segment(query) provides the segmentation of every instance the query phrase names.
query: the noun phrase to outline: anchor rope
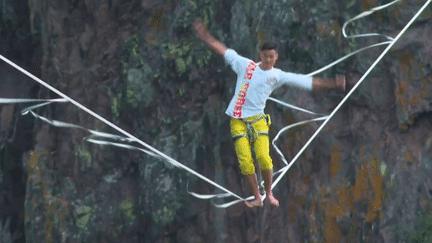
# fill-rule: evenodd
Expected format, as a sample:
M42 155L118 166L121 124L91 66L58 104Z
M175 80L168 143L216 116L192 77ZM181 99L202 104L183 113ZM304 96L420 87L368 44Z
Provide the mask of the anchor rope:
M428 0L398 34L395 38L380 34L372 33L374 34L365 34L348 36L345 30L348 24L355 20L365 17L376 11L381 10L392 5L402 0L397 0L387 4L376 7L368 11L364 12L349 20L344 24L342 30L344 37L349 38L354 38L374 36L384 36L389 41L382 42L362 48L343 57L333 62L328 65L307 75L313 76L325 70L362 51L375 47L383 45L388 45L387 47L375 61L356 84L332 112L330 115L296 123L285 127L280 130L272 141L272 145L285 164L286 165L272 175L280 174L274 181L271 188L273 189L292 166L329 121L340 108L380 61L387 53L396 42L400 38L423 11L428 6L432 0ZM315 121L319 121L321 120L325 120L316 131L289 163L287 161L285 157L275 143L279 138L282 133L294 127ZM269 99L284 106L311 114L317 115L317 113L308 111L294 106L270 97ZM240 202L240 200L236 200L222 204L215 204L216 207L222 208L226 208ZM212 195L198 195L212 199L217 198L225 198L230 196L226 194L216 194ZM262 198L264 200L266 196L265 192ZM252 196L246 199L252 199L255 197Z
M161 159L192 174L225 192L221 194L204 195L191 192L187 185L187 191L193 196L202 199L212 199L231 197L236 197L237 199L228 203L220 204L213 203L216 207L225 208L246 200L253 199L253 195L247 198L243 198L204 176L198 173L125 131L87 108L25 70L0 54L0 59L4 61L29 77L57 94L64 98L60 99L43 100L41 99L6 99L0 98L0 104L24 103L35 102L45 102L27 108L22 111L22 115L31 114L36 118L55 126L59 127L80 129L89 132L92 136L84 138L85 141L101 145L107 145L140 151ZM345 29L349 23L369 15L376 11L381 10L401 0L397 0L387 4L376 7L368 11L364 12L349 20L342 26L342 32L345 38L354 38L374 36L384 36L388 41L383 42L366 47L353 52L308 75L313 76L333 66L358 53L371 48L387 44L387 47L375 61L356 84L332 112L327 116L294 106L270 97L270 100L286 107L298 110L313 115L322 115L320 117L292 124L281 129L272 141L273 146L281 157L285 165L281 169L274 173L274 175L279 174L272 185L272 189L276 186L289 169L334 115L386 54L397 41L430 3L432 0L428 0L423 6L401 31L395 38L375 33L355 35L347 36ZM38 115L32 110L56 102L64 103L69 102L126 136L126 137L110 134L88 129L77 125L49 119ZM279 138L282 133L294 127L302 125L311 122L325 120L316 131L290 162L288 163L283 154L277 147L275 143ZM135 142L141 144L145 149L126 144L95 139L97 137L106 139L110 139L122 142Z

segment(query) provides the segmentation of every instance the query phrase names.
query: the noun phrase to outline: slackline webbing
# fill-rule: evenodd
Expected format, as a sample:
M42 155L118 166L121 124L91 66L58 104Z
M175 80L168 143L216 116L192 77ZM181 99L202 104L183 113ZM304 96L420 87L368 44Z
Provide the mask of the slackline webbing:
M333 111L312 136L308 141L297 154L290 163L290 164L281 170L281 173L274 182L272 189L277 184L292 165L306 148L335 114L346 101L369 74L373 69L379 62L387 53L400 38L424 10L428 6L432 0L428 0L413 17L407 24L391 42L387 47L375 61L370 67L356 84L344 98Z
M322 68L307 75L311 76L315 75L364 50L383 45L388 45L386 49L382 53L370 67L356 84L344 98L333 111L330 115L296 123L285 127L278 132L272 142L274 148L280 156L285 165L284 167L274 173L274 175L280 174L274 181L272 185L272 189L277 185L282 178L319 133L334 115L346 101L378 63L418 17L429 4L432 0L428 0L416 14L399 33L395 38L380 34L375 33L369 34L354 35L348 36L346 34L345 27L351 22L369 15L376 11L381 10L392 5L397 2L402 0L397 0L388 4L376 7L357 16L347 21L343 26L342 31L345 38L354 38L374 36L383 36L389 40L363 48L349 54ZM275 143L281 134L290 128L313 121L318 121L321 120L325 120L322 124L291 161L290 163L287 162L282 152L278 148ZM205 199L225 198L230 196L226 194L216 194L212 195L193 195ZM276 99L270 97L269 99L290 108L313 114L318 114L310 111L304 111L304 109L292 106ZM242 201L236 200L222 204L215 204L216 207L225 208ZM265 199L266 195L263 195L263 200ZM252 196L247 199L254 198Z
M225 192L222 194L203 195L188 191L191 195L201 199L211 199L231 197L236 197L237 200L222 204L214 204L216 207L225 208L246 200L253 199L253 195L245 199L239 196L204 176L198 173L142 141L93 112L33 75L23 69L1 55L0 58L4 61L60 96L64 99L39 100L33 99L0 99L0 103L6 104L36 102L45 102L27 108L22 111L23 115L30 113L36 118L55 126L59 127L80 129L89 132L91 136L85 138L85 141L101 145L108 145L140 151L163 160L194 175ZM284 106L314 115L322 115L320 117L292 124L281 129L272 141L272 145L281 157L285 165L283 168L274 173L274 175L280 174L274 181L272 188L274 188L289 169L317 135L357 88L372 70L423 11L429 5L432 0L428 0L406 26L399 32L398 36L394 38L376 33L346 36L345 28L351 22L369 15L376 11L381 10L401 0L397 0L388 4L376 7L357 16L349 20L343 25L342 32L345 38L354 38L376 36L383 36L389 40L357 50L318 70L307 75L312 76L325 70L362 51L371 48L383 45L388 45L386 49L381 54L357 83L338 105L330 115L326 116L297 107L278 100L271 97L269 99ZM126 136L126 137L91 130L77 125L48 119L33 112L34 109L50 104L56 102L69 102L93 116ZM283 132L294 127L311 122L325 120L292 160L288 163L283 154L277 147L275 143ZM140 144L147 149L141 148L123 143L123 142L135 142ZM96 138L111 139L122 143L95 139Z
M0 54L0 59L4 61L37 82L54 92L60 96L64 99L78 107L111 127L128 137L131 141L139 143L148 149L146 150L151 152L158 157L179 168L183 169L188 172L209 183L227 193L241 200L246 200L241 197L200 174L191 169L177 161L163 153L149 145L127 132L95 113L74 100L64 94L40 79L25 70L6 58ZM52 102L47 102L42 105L48 104ZM46 121L50 119L45 119ZM41 118L40 116L37 118ZM35 115L34 113L31 114Z

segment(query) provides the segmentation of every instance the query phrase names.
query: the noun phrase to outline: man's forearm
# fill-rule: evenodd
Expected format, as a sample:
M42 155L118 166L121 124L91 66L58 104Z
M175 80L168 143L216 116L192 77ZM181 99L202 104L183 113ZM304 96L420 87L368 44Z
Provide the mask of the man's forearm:
M330 90L344 92L345 90L346 83L345 78L345 76L339 76L335 78L327 78L313 77L312 82L313 90L317 91L321 91Z
M227 49L227 47L211 35L212 34L207 33L199 38L211 49L217 54L220 55L224 55Z

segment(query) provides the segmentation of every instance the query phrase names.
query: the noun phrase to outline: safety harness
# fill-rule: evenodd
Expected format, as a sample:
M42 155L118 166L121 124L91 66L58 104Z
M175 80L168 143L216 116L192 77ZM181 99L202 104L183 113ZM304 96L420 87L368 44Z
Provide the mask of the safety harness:
M265 119L268 126L270 126L271 122L270 115L266 114L260 114L258 117L252 120L248 120L247 118L241 119L247 126L247 132L231 136L234 142L243 137L248 137L251 145L252 144L253 144L258 137L258 136L262 135L269 136L269 132L260 132L256 130L254 124L259 121L263 119Z

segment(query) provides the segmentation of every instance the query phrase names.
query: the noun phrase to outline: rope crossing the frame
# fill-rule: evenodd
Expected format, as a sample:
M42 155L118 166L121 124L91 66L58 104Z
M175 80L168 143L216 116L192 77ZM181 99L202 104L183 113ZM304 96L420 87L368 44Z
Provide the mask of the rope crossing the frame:
M225 188L168 156L115 125L59 91L15 64L1 55L0 59L4 61L34 80L64 98L61 99L42 100L28 99L4 99L0 98L0 104L26 103L33 102L44 102L27 108L22 111L23 115L30 113L36 118L57 127L80 129L92 134L88 137L84 138L85 141L101 145L107 145L140 151L163 160L194 175L226 193L205 195L195 193L188 190L191 195L201 199L212 199L232 197L238 198L236 200L222 204L214 204L216 207L225 208L246 200L253 199L253 195L247 198L243 198ZM371 48L383 45L388 45L379 57L351 90L338 105L331 114L327 116L302 109L270 97L269 99L284 106L314 115L322 115L320 117L296 123L285 127L281 129L272 141L272 145L280 156L285 166L273 174L275 175L279 174L272 185L272 189L274 188L289 169L317 135L363 81L366 77L397 41L430 3L432 0L428 0L404 28L399 33L395 38L375 33L347 36L345 29L347 25L351 22L369 15L376 11L381 10L401 0L397 0L388 4L377 7L363 13L349 20L343 25L342 32L345 38L354 38L374 36L383 36L389 40L363 48L351 53L320 69L307 75L312 76L325 70L362 51ZM33 110L40 107L54 103L63 103L69 102L93 116L116 130L127 137L110 134L88 129L77 125L49 119L36 114ZM283 154L275 144L282 133L294 127L311 122L325 120L322 124L306 143L293 159L288 163ZM131 143L133 142L141 144L144 148L125 144L125 142ZM113 140L108 142L106 139Z
M335 114L346 101L364 80L379 62L387 53L406 31L419 16L430 3L432 0L428 0L413 17L399 33L391 42L387 47L375 61L370 67L356 84L344 98L333 111L325 120L323 123L312 136L306 144L302 148L293 159L287 167L280 169L281 173L272 185L272 189L280 181L282 177L288 170L297 159L300 155L307 147L323 128ZM392 4L401 0L390 3ZM384 6L389 6L388 4ZM378 8L381 9L383 8Z
M104 137L108 137L114 139L118 139L132 142L136 142L148 149L144 149L133 146L123 144L119 144L105 141L95 140L91 138L86 141L100 144L117 146L125 148L136 149L163 160L194 175L203 180L229 194L241 200L246 200L241 197L191 169L163 153L139 139L115 125L104 118L85 107L48 84L25 70L3 56L0 54L0 59L4 61L24 74L64 98L61 102L68 101L116 130L128 137L126 139L119 136L105 133L101 133L84 128L80 126L58 121L54 121L38 115L31 111L33 109L56 102L55 100L32 100L34 101L18 99L2 99L0 103L10 104L15 103L46 101L47 102L27 108L21 113L27 114L28 111L37 118L49 123L54 126L61 127L77 128L87 130L95 136ZM56 99L58 103L62 99Z
M282 178L319 133L334 115L364 80L378 63L396 42L404 33L430 3L432 0L428 0L416 14L399 33L395 38L376 33L355 35L348 36L345 30L348 24L358 19L368 16L374 12L388 7L402 0L396 0L385 5L379 6L360 14L352 19L348 20L343 26L342 31L345 38L355 38L375 36L382 36L389 40L388 41L382 42L362 48L347 55L312 73L308 74L308 76L313 76L325 70L362 51L375 47L383 45L388 45L388 46L370 67L356 84L338 105L332 112L330 115L296 123L285 127L280 130L272 141L272 145L281 158L285 165L284 167L274 173L274 175L280 174L274 181L272 185L272 189L277 185ZM282 133L294 127L302 125L310 122L324 120L324 121L317 130L305 144L292 160L288 163L283 154L276 145L276 142ZM317 113L305 110L283 102L271 97L269 99L284 106L311 114L318 115ZM204 199L225 198L231 196L227 194L203 195L193 195L199 198ZM236 200L223 204L215 204L215 207L226 208L242 201L240 200ZM247 199L252 199L255 197L252 196ZM265 199L266 195L263 195L263 200Z

